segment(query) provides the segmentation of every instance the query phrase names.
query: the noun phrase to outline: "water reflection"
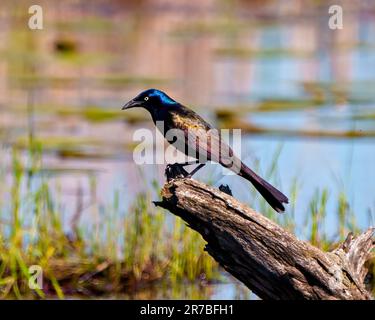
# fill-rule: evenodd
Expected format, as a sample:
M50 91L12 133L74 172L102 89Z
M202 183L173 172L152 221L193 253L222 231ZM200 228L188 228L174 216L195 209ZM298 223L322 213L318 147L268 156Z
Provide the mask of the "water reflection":
M0 137L3 144L26 148L29 132L44 145L43 163L52 185L60 186L65 207L67 226L75 210L78 190L83 189L84 203L105 204L115 190L120 190L122 207L127 208L136 194L150 188L153 178L161 185L164 181L163 166L136 167L132 161L132 132L140 126L152 129L148 116L141 113L123 114L118 111L123 103L146 87L159 87L178 100L194 107L199 113L218 124L214 109L238 110L241 119L265 129L286 128L296 130L295 137L247 135L243 137L243 161L251 163L260 162L260 171L265 171L277 149L282 146L278 167L279 183L287 194L296 176L301 183L296 209L296 218L300 236L304 238L309 199L317 188L330 190L327 231L334 237L337 223L337 194L345 190L360 227L365 228L370 224L368 212L374 212L375 202L370 190L375 189L375 162L374 136L358 139L302 138L297 130L353 131L374 132L374 106L375 34L374 5L364 1L344 1L345 23L343 31L332 31L327 28L327 8L325 4L315 5L308 1L275 2L217 1L153 1L99 1L89 5L81 1L43 1L42 5L45 9L45 29L41 32L33 32L24 27L29 1L1 4L3 26L0 30L0 49L2 57L0 64ZM215 165L204 168L198 178L218 184L225 182L232 186L236 196L243 201L252 202L246 182L237 177L219 177ZM220 286L218 290L208 296L220 298L234 298L235 294ZM271 101L281 106L271 112L258 112L259 104ZM92 175L96 180L95 198L89 188ZM83 211L82 219L88 222L91 212L89 207ZM2 148L3 162L7 163L9 148ZM301 102L301 106L288 111L288 103Z

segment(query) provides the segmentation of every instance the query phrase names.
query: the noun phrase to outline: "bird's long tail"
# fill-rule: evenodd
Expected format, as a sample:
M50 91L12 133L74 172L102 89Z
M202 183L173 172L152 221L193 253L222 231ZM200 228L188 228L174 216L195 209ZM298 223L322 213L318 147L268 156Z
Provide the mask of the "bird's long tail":
M288 203L288 199L285 195L259 176L244 164L242 162L241 166L241 170L239 174L241 176L247 180L251 182L258 191L270 205L273 209L280 213L285 211L283 203Z

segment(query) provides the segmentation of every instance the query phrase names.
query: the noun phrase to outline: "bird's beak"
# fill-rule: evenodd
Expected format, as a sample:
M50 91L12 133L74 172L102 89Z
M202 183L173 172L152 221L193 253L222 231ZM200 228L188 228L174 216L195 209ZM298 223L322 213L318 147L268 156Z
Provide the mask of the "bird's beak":
M122 110L128 109L141 106L142 104L143 103L138 101L132 100L131 100L125 104L122 108Z

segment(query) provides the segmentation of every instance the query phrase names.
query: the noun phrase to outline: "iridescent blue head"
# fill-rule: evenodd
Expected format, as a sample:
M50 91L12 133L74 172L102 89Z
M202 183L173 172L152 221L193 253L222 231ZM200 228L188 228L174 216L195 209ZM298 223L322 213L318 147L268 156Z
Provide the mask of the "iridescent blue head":
M122 110L128 109L136 107L142 107L150 111L157 110L163 108L167 108L174 105L177 105L178 103L167 95L167 94L157 89L149 89L142 92L123 106Z

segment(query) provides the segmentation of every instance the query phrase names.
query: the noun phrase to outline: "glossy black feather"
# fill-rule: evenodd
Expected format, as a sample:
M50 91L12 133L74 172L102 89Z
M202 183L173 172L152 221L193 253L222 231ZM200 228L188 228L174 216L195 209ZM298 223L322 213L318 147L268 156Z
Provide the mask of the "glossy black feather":
M127 104L131 107L134 105L141 106L149 111L154 122L165 136L170 129L180 129L181 134L177 136L170 142L179 150L187 155L200 159L204 162L208 160L216 162L233 171L253 184L256 189L270 205L276 212L285 212L284 203L288 203L288 198L280 191L259 176L236 157L229 145L222 140L219 131L213 128L205 120L192 110L180 104L161 91L154 89L149 89L140 94ZM162 123L163 129L157 124ZM203 141L208 143L198 143Z

